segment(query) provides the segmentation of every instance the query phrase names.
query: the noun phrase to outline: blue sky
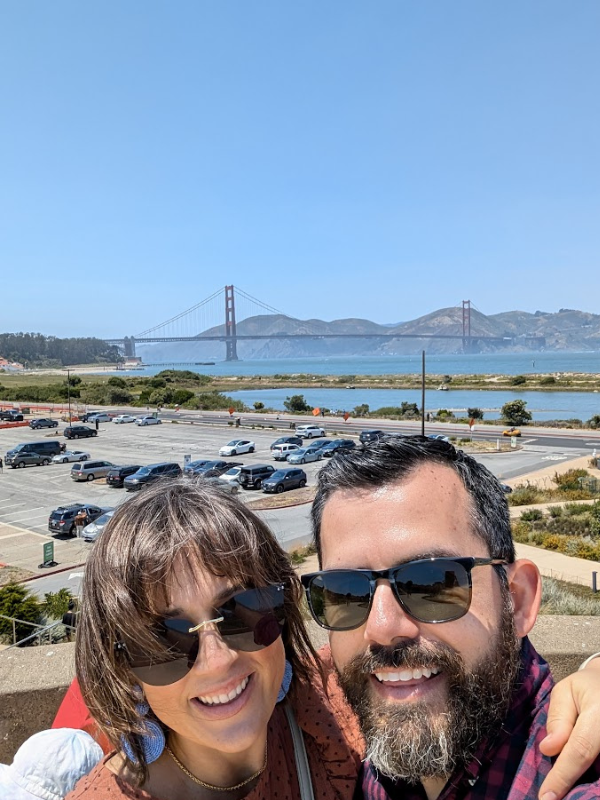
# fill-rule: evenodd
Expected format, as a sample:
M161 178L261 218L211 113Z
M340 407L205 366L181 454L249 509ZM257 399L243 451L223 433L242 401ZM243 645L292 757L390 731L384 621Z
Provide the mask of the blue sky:
M595 0L507 0L503 3L341 0L295 3L138 0L94 3L34 1L2 4L0 11L0 331L30 330L62 336L135 334L180 312L231 283L283 312L302 318L364 317L382 323L409 319L469 298L484 313L569 307L597 311L600 252L600 47L600 4Z

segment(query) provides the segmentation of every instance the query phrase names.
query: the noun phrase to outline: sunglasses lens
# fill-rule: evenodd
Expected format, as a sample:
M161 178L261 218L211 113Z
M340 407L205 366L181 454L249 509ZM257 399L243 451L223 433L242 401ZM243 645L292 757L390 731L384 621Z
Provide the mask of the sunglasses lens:
M285 621L284 604L285 595L283 584L256 589L250 589L236 594L221 607L216 610L216 616L224 618L216 626L224 642L233 649L244 651L255 651L273 644L280 635ZM194 665L199 651L200 637L197 632L190 633L190 628L194 628L196 623L186 619L163 619L153 631L164 652L156 654L143 653L133 643L127 643L127 651L131 670L141 681L150 685L165 686L182 679Z
M466 613L470 605L471 595L471 585L469 573L460 563L451 559L438 558L431 560L427 560L410 563L393 570L397 595L406 611L420 622L446 622L458 619Z
M367 619L369 613L371 597L370 582L368 576L357 571L347 570L332 570L316 575L310 582L308 593L309 604L314 617L321 626L333 630L350 630L361 626Z
M234 649L245 651L253 651L272 645L280 635L285 620L284 609L284 587L281 585L247 590L234 596L216 611L224 618L218 625L219 632L226 643Z

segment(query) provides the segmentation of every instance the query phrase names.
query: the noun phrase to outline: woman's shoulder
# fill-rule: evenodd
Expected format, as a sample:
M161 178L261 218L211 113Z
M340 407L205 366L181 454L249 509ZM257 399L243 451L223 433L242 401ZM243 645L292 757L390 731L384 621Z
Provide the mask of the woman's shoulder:
M82 778L71 792L66 796L65 800L124 800L160 800L154 796L119 779L109 768L107 764L114 754L107 756L87 775Z

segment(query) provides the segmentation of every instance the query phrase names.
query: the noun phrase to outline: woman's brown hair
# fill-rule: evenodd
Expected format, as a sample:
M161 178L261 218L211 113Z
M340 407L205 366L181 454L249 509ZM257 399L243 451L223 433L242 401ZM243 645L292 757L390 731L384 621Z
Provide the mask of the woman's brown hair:
M136 710L135 677L129 668L127 654L120 645L124 632L129 642L149 653L165 654L151 630L160 609L168 603L168 586L177 565L188 562L192 570L198 566L214 575L228 578L233 584L251 587L285 583L285 623L282 634L287 659L292 663L295 679L304 682L314 680L317 658L303 623L300 607L302 588L288 557L266 525L238 500L208 481L180 479L152 485L118 507L87 560L77 636L76 655L77 676L85 702L98 725L115 747L122 751L121 736L126 739L137 758L127 763L141 786L148 778L147 766L139 738L143 731L142 722Z

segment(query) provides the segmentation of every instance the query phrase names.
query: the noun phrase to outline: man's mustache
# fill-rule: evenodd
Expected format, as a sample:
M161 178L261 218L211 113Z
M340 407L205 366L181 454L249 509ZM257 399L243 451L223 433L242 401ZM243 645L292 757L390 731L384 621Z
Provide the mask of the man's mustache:
M463 666L463 661L460 655L450 647L442 643L430 643L426 646L416 641L407 641L390 646L372 645L369 651L355 657L345 668L343 672L351 671L356 674L368 674L385 669L416 669L420 668L435 669L442 671L453 671Z

